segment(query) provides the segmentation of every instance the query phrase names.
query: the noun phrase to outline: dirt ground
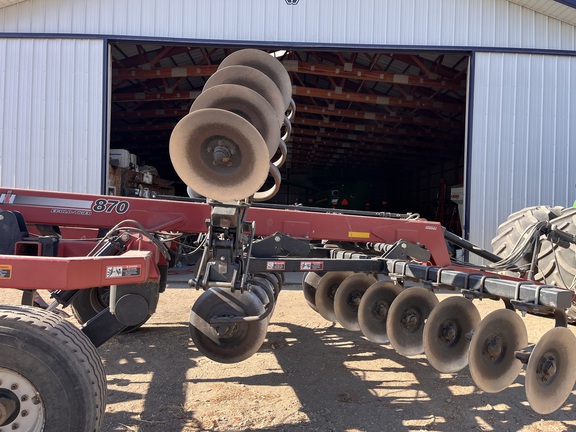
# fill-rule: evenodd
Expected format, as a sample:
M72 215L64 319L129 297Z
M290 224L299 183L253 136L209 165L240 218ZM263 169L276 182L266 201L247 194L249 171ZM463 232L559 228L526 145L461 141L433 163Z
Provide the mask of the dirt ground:
M575 390L561 410L547 416L538 415L529 408L524 391L523 371L511 387L498 394L487 394L475 387L467 368L456 374L440 374L429 365L424 355L408 358L398 355L390 346L374 344L364 339L360 333L351 332L326 321L308 306L302 294L299 275L291 275L280 296L264 345L252 358L237 364L218 364L201 355L188 338L188 317L191 306L200 293L187 287L183 269L169 277L169 288L161 295L158 311L143 328L133 333L121 335L103 345L99 350L106 368L108 383L108 404L102 432L123 431L141 432L244 431L489 431L576 431ZM553 324L553 320L527 315L526 320L530 342L536 342ZM483 317L496 308L502 307L500 302L475 301ZM13 304L14 297L0 291L0 303Z

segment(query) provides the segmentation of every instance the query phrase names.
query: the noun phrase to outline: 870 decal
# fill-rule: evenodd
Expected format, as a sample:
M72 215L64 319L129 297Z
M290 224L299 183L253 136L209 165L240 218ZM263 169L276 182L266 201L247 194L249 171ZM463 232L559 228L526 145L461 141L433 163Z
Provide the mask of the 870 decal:
M96 212L105 213L113 213L124 214L128 211L130 206L128 201L119 200L113 199L99 199L93 202L92 211Z

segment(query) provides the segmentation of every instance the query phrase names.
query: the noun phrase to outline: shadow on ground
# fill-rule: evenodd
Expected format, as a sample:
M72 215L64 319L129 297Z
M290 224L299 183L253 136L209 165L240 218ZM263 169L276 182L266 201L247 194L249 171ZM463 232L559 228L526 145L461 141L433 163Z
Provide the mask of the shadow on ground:
M226 365L227 376L221 376L213 370L219 366L201 356L189 342L186 322L146 327L132 334L121 335L100 348L106 366L109 387L108 408L103 431L194 431L198 430L295 431L384 431L432 430L445 431L486 430L506 431L574 430L573 406L576 399L573 393L563 410L546 417L544 422L526 405L522 375L513 386L498 394L481 393L475 387L466 369L458 374L438 374L421 355L410 359L398 355L392 348L369 343L358 334L337 327L311 328L291 323L274 323L258 356L273 355L279 368L260 368L256 360L248 372L241 363L242 373L235 374L234 366ZM251 389L287 387L291 388L297 400L297 406L266 420L270 425L257 425L249 418L260 413L242 393L249 394ZM245 406L247 410L231 419L220 416L208 421L196 413L207 404L220 404L220 409L226 411L228 404ZM235 385L228 398L199 394L189 389L223 384Z

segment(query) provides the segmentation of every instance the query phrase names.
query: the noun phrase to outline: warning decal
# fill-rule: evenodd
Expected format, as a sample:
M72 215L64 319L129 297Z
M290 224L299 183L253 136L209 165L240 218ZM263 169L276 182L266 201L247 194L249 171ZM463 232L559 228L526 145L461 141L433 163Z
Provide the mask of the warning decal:
M125 265L123 266L108 266L106 269L106 278L132 277L141 275L141 265Z
M0 279L11 279L12 271L12 266L10 265L0 265Z
M325 264L321 261L302 261L300 264L300 270L303 271L314 271L323 270L323 264Z
M281 270L285 270L286 264L285 266L285 261L267 261L266 264L266 269L270 271L276 270L277 271Z

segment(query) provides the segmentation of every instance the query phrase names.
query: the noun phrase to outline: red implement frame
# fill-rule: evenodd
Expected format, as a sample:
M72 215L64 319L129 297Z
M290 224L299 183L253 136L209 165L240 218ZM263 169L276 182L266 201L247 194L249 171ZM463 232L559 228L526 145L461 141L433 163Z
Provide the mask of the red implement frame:
M119 256L89 257L72 257L68 258L6 255L0 255L0 288L11 288L27 290L33 289L66 290L81 289L102 286L143 283L150 279L158 279L157 271L153 261L153 254L149 251L129 251Z
M0 210L21 212L28 224L56 225L60 227L111 228L126 219L137 220L148 232L171 231L190 233L207 232L206 221L210 216L211 207L207 204L198 202L135 198L17 189L0 188ZM450 266L450 260L440 223L420 219L399 219L304 211L251 207L248 211L246 220L255 222L256 236L267 236L279 232L299 239L383 243L393 244L400 239L422 245L431 252L431 264L438 266Z

